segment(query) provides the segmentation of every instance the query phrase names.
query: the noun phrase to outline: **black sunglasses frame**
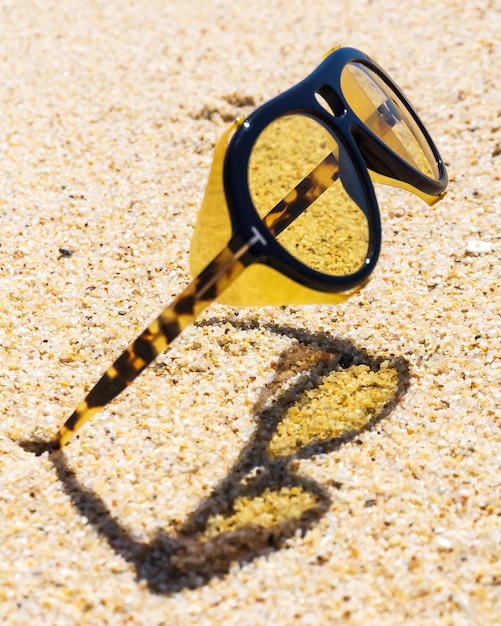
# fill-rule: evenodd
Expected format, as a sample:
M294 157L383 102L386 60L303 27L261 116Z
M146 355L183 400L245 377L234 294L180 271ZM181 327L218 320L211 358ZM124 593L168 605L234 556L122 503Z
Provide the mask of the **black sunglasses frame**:
M319 67L299 84L259 108L246 119L235 122L218 144L206 194L216 199L214 206L219 210L226 200L232 231L232 238L184 290L127 348L105 372L51 440L43 443L38 452L60 450L79 428L119 394L196 319L197 315L225 292L251 263L264 263L276 269L301 285L319 291L334 293L345 292L337 301L342 301L350 295L349 290L362 287L376 265L381 243L381 228L379 211L371 176L414 192L430 204L441 198L447 184L447 176L438 152L415 112L393 82L369 57L352 48L342 48L331 52ZM365 264L350 276L332 276L318 272L306 266L285 250L274 238L307 208L310 201L306 194L296 194L301 201L285 199L261 219L252 201L249 189L248 166L252 149L261 133L272 121L288 114L305 115L319 122L334 138L338 146L337 155L330 153L318 167L325 168L327 159L337 162L329 180L333 182L339 177L348 193L366 215L369 226L369 244ZM422 133L436 159L437 180L431 179L414 169L370 131L349 107L343 96L340 83L342 70L350 61L364 64L383 79L405 106ZM315 193L322 194L326 187L316 185L316 167L292 192L315 182ZM314 94L322 96L332 110L331 115ZM211 185L212 170L217 180ZM232 131L233 135L227 146L227 139Z
M382 234L379 208L369 170L404 183L426 194L441 196L447 185L447 175L441 156L415 110L392 79L368 56L353 48L340 48L330 53L313 72L299 83L256 109L236 130L227 148L223 169L224 186L233 234L229 247L235 251L241 248L243 243L252 244L240 261L246 266L256 262L268 265L308 288L328 292L346 291L365 283L376 266L380 251ZM276 119L287 115L304 115L317 121L333 136L340 149L340 169L344 160L349 159L352 170L360 183L360 187L369 228L368 249L365 262L359 270L348 276L332 276L317 271L303 264L278 243L259 215L251 199L248 177L248 165L252 150L258 138L265 128ZM351 109L343 94L341 86L341 73L348 63L361 63L378 75L400 99L426 140L435 158L439 177L435 179L428 177L407 163L364 124ZM332 114L317 100L317 94L324 98L332 110Z

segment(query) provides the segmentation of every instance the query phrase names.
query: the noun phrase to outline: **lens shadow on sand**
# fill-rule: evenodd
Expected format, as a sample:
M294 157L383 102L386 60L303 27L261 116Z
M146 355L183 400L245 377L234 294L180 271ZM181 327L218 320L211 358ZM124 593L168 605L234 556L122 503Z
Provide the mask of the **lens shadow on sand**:
M324 485L301 473L299 461L335 451L389 415L408 388L408 362L402 357L373 357L347 341L288 327L267 325L268 332L284 334L297 341L277 359L274 378L262 391L254 407L256 427L252 438L242 450L227 475L186 519L174 534L159 530L151 542L136 541L112 514L98 494L82 485L67 463L63 451L50 456L63 487L77 509L118 554L134 566L139 580L145 580L152 592L170 594L185 588L194 588L228 572L233 563L244 563L279 549L299 532L303 536L330 507L333 492L342 486L329 479ZM249 328L253 325L231 321L236 328Z

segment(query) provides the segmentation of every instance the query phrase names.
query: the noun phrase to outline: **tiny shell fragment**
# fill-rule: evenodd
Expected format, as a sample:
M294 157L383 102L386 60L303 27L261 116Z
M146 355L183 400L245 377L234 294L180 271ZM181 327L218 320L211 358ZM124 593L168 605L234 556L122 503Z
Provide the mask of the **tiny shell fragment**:
M466 251L471 254L481 254L489 252L492 250L492 243L480 240L468 240L466 247Z

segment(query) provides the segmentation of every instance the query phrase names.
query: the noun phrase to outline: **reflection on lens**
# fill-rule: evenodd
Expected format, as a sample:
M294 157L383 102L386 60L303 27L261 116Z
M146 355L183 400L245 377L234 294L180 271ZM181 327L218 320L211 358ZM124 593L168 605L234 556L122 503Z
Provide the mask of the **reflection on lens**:
M346 65L342 72L341 79L341 86L348 104L363 123L395 152L412 166L431 178L439 179L439 173L435 158L426 139L407 108L386 82L373 71L362 63L353 62Z
M348 178L351 188L362 185L349 163L343 164L341 178L339 168L340 150L335 138L313 119L299 115L289 115L273 121L259 136L253 148L249 163L248 179L252 200L260 216L280 244L300 261L311 268L329 275L346 276L355 273L364 263L368 252L369 228L366 217L367 207L360 208L351 196L360 195L352 192L350 197L341 181Z

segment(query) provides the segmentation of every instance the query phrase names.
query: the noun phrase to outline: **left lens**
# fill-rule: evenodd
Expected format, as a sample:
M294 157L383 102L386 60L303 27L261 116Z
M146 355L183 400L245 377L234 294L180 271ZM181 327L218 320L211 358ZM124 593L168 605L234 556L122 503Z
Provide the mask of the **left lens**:
M258 137L251 152L248 169L248 182L252 200L256 209L271 233L284 249L310 268L331 276L348 276L358 271L366 261L369 243L369 209L360 178L356 173L352 162L339 142L317 120L301 115L288 115L274 120Z
M344 68L341 75L341 87L344 95L350 107L366 126L395 152L410 165L430 178L438 180L440 176L435 156L426 138L406 105L386 81L368 66L359 62L350 62Z

